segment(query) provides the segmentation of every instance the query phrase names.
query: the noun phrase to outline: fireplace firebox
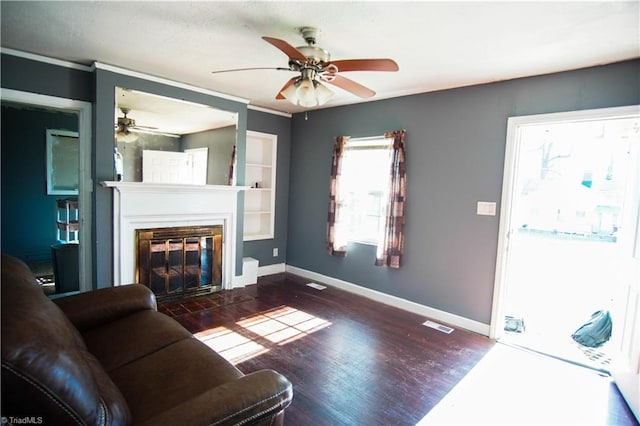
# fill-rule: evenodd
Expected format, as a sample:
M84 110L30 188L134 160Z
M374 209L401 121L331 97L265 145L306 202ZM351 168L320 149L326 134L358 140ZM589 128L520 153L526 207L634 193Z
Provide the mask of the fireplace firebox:
M162 301L204 294L222 289L222 244L223 228L221 224L211 226L192 226L146 229L136 229L137 253L136 282L145 285L151 289L159 301Z

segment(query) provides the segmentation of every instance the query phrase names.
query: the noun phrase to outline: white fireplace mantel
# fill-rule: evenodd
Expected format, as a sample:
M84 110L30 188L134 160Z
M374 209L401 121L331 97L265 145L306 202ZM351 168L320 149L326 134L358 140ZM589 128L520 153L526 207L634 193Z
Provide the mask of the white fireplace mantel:
M135 230L140 229L168 227L223 225L223 289L233 288L237 241L236 235L238 215L237 208L237 193L250 188L245 186L164 184L106 181L101 186L114 189L113 212L114 285L121 285L135 282L136 257L136 241Z

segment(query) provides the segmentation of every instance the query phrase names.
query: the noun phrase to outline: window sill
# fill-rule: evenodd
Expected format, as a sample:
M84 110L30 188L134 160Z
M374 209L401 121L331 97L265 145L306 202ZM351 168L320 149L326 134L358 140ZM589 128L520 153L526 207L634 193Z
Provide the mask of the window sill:
M378 243L373 241L359 240L350 240L349 239L348 244L357 244L366 245L370 246L377 247Z

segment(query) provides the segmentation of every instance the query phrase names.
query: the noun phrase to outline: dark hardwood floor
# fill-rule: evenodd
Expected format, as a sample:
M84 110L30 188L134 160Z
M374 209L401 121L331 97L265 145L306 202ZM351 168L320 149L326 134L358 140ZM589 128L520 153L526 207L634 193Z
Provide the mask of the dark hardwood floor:
M284 374L294 385L294 400L285 415L285 425L393 425L482 423L505 424L531 423L533 411L545 414L539 420L548 424L564 424L568 418L580 422L586 412L593 424L633 425L637 423L615 387L609 379L559 361L528 353L494 342L483 336L460 329L448 334L423 326L425 318L330 287L321 291L305 286L308 280L289 274L278 274L260 278L257 285L164 304L159 309L175 318L199 338L246 372L269 368ZM571 398L559 405L539 398L549 389L560 389L559 384L575 387L574 394L581 399ZM584 375L594 389L598 401L585 401L585 383L575 379ZM513 382L519 369L536 375ZM532 381L543 380L547 389L531 389ZM570 373L566 379L555 368L565 369ZM510 402L509 395L515 395L516 403ZM551 372L546 380L543 371ZM512 414L517 409L523 416ZM540 365L540 374L534 370ZM575 415L576 408L583 412Z

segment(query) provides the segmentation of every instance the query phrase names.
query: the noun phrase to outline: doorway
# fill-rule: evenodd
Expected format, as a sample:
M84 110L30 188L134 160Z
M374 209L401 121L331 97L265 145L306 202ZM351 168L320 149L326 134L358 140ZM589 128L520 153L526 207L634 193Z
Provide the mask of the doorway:
M627 266L637 240L637 221L640 186L638 182L638 161L640 115L635 107L509 118L495 295L491 331L492 337L594 369L609 372L615 357L623 345L624 328L629 314L628 305L629 286L636 285ZM609 311L613 326L610 339L600 347L590 347L578 343L570 336L583 324L597 311Z
M79 207L78 224L78 263L79 291L87 291L92 289L92 237L91 226L92 220L91 197L92 191L91 168L91 103L80 101L2 88L0 92L3 103L7 102L21 108L65 113L74 115L77 119L78 157L78 166L77 199ZM11 226L24 231L34 233L35 224L40 225L42 221L49 232L54 233L56 228L56 217L52 214L50 220L39 220L33 219L35 213L22 205L11 207L20 213L15 221L4 222L6 218L3 214L3 227ZM33 199L48 193L46 179L42 178L42 185L24 185L23 173L16 173L12 175L8 175L3 167L3 184L11 185L21 192L13 199ZM43 154L41 161L27 156L33 154L33 150L26 149L22 157L33 160L44 176L47 164ZM27 248L21 251L23 260L29 264L29 256L24 254L31 249ZM38 248L36 258L44 258L45 252ZM43 146L46 139L44 131L41 136ZM18 243L23 244L26 239L17 238ZM48 252L49 247L47 242L46 247ZM45 126L40 122L38 126ZM23 248L20 245L14 247ZM8 195L3 192L3 196Z

